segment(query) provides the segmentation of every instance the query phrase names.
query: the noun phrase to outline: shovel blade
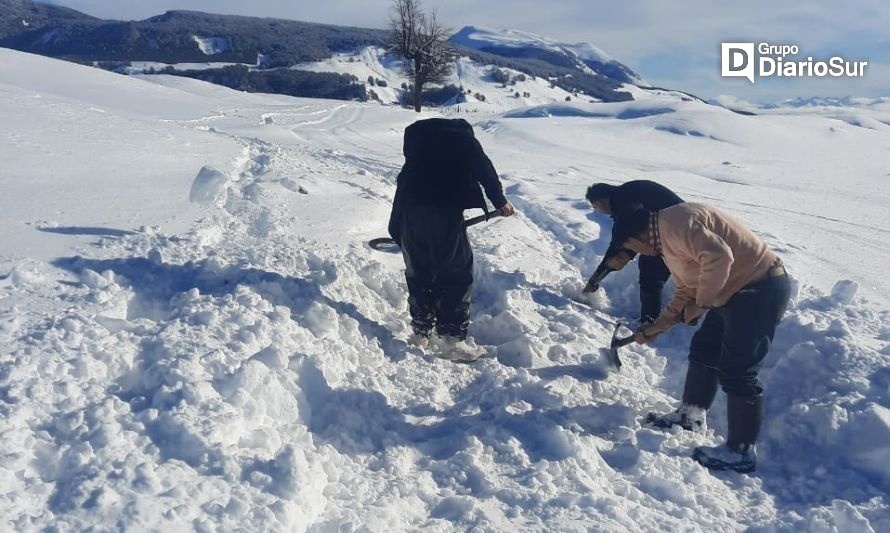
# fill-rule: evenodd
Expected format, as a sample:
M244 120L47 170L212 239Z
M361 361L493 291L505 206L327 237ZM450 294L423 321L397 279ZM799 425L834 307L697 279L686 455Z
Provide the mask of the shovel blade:
M619 336L619 332L623 326L620 322L615 327L615 328L610 346L606 351L608 361L610 365L618 371L620 371L622 364L618 351L618 348L628 345L634 341L634 336L632 335L623 338Z
M620 371L622 366L622 362L619 356L617 348L609 348L607 351L608 355L608 359L610 366L616 370L616 371Z

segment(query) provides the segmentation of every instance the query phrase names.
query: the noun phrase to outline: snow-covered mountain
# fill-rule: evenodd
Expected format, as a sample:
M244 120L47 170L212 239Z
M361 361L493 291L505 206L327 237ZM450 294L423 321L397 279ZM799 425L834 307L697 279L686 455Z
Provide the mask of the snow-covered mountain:
M558 66L574 68L594 74L599 74L616 80L623 83L642 84L640 76L591 43L563 43L538 35L517 30L499 30L470 26L465 26L450 39L453 43L465 47L508 57L538 60Z
M419 115L394 106L244 93L178 76L127 76L0 48L0 317L0 530L497 531L887 531L890 527L890 311L890 284L882 272L890 261L888 155L890 125L865 128L819 116L745 116L714 106L641 90L633 103L546 102L517 107L460 106L497 167L519 215L473 227L476 273L471 333L490 356L470 366L441 361L409 346L402 258L368 249L367 239L384 235L401 158L402 132ZM794 299L765 363L766 415L757 474L711 474L689 459L693 446L721 441L726 430L721 397L703 434L654 432L640 423L646 411L676 406L685 370L690 328L678 328L653 345L624 348L622 372L610 370L601 351L611 338L614 321L632 319L637 309L635 266L614 274L588 306L577 302L581 286L608 246L610 219L593 214L582 197L590 182L658 179L689 200L713 203L747 222L782 256L794 278ZM457 116L456 105L419 116Z

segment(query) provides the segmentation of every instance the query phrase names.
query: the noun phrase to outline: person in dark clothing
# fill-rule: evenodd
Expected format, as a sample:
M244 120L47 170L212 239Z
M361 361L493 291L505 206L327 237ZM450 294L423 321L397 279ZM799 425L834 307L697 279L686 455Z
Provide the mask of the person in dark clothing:
M403 147L405 162L397 179L397 188L389 224L389 233L400 247L405 260L413 343L422 346L428 344L434 330L445 344L443 351L451 358L470 359L481 355L480 350L467 337L473 277L473 255L464 224L463 211L474 207L489 211L479 184L491 202L506 216L514 214L514 208L506 199L496 170L475 136L471 125L463 119L445 119L435 118L415 122L406 128Z
M644 180L635 180L616 186L603 183L594 184L588 188L586 197L596 211L609 215L615 220L632 206L641 205L649 210L654 211L682 203L682 199L668 188L655 182ZM663 288L670 276L670 272L661 257L639 256L639 281L641 306L640 317L641 323L652 323L661 312L661 296ZM621 243L615 241L614 234L610 245L600 264L584 288L585 293L594 292L599 289L599 284L609 272L621 269L634 257L634 253L621 247Z

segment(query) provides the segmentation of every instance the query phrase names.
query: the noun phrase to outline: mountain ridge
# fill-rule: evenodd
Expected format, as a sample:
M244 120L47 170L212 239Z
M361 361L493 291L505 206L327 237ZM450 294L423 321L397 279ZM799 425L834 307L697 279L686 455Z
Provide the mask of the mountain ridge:
M350 27L283 19L224 15L184 10L173 10L139 21L103 20L68 9L26 0L0 0L0 9L13 14L5 20L5 33L0 33L0 46L37 54L89 64L100 62L154 61L170 64L208 62L207 48L202 45L202 40L213 39L225 46L210 46L212 62L255 64L263 68L280 68L327 59L338 53L373 46L385 46L388 34L386 30ZM466 45L466 40L458 39L453 43L461 55L496 66L510 68L535 76L551 79L554 84L574 93L581 93L605 101L621 101L633 99L621 86L633 82L636 74L615 60L585 63L577 55L550 53L543 49L537 54L534 46L527 46L519 53L503 47L480 48Z

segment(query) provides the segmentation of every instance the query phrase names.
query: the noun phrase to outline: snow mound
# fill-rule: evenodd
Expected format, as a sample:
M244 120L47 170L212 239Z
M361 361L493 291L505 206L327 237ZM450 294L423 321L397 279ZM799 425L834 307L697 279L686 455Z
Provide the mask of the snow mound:
M195 177L192 184L189 196L190 202L208 205L214 202L224 195L228 179L225 174L218 170L209 166L204 166Z

